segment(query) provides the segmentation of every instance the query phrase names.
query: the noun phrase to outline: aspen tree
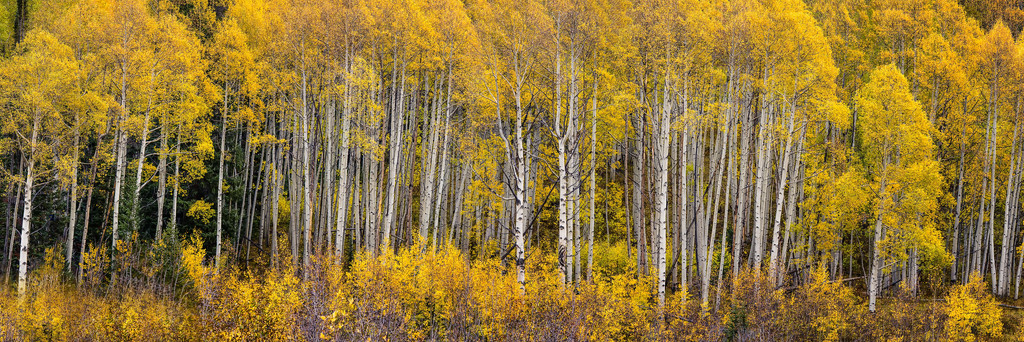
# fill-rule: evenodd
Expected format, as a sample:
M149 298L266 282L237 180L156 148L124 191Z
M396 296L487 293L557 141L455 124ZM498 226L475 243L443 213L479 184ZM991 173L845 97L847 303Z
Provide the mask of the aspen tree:
M919 104L909 92L907 81L892 63L878 68L871 73L871 79L860 91L857 98L860 115L859 133L863 138L864 161L874 189L874 238L869 285L869 310L874 311L881 273L888 271L882 264L896 257L902 249L889 236L903 236L901 243L917 246L934 248L937 234L926 215L931 215L936 196L934 191L940 178L937 171L937 165L932 157L934 147L930 134L932 128Z
M62 122L62 115L69 104L68 92L72 92L72 82L79 69L77 60L73 57L72 50L46 31L32 30L19 46L16 55L4 62L0 70L3 74L0 88L3 92L0 104L4 109L0 115L3 122L2 129L5 135L11 136L22 155L25 172L20 176L23 192L18 265L18 297L24 299L27 287L30 241L32 231L33 203L37 186L47 183L60 175L56 174L62 166L52 163L53 158L67 148L69 131Z
M221 263L222 235L222 223L225 209L223 196L226 185L224 181L224 162L227 151L226 147L228 126L231 125L237 113L252 112L243 101L245 97L254 93L257 89L254 70L254 58L248 47L245 35L235 21L229 19L221 24L213 39L213 46L210 77L218 83L221 93L221 101L220 112L221 116L218 160L216 234L216 243L215 256L218 267Z

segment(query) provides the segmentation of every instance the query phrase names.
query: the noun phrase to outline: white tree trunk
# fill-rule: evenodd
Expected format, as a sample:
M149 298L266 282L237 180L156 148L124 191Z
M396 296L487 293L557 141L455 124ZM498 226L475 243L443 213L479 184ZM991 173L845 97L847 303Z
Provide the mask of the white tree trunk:
M424 138L421 143L422 147L420 187L420 227L419 234L420 242L425 247L428 242L427 239L431 219L434 190L434 182L437 160L438 129L440 117L440 111L439 97L435 96L432 105L433 109L424 111Z
M115 148L116 150L115 175L113 201L112 208L112 252L116 252L117 243L119 240L119 222L120 210L121 188L124 177L124 171L127 140L127 133L119 128L117 134L117 142Z
M868 286L869 298L869 311L875 312L876 308L876 299L879 285L879 281L882 264L881 254L879 250L884 231L882 223L883 207L880 203L876 214L875 233L873 238L872 259L870 277ZM884 177L885 167L883 164L882 169L883 178L880 181L878 196L884 196L886 189L886 181ZM880 198L879 203L884 199Z
M596 134L597 130L597 83L595 79L592 97L591 136L590 165L590 181L589 210L590 216L587 243L588 248L587 259L587 273L586 280L593 282L593 277L594 232L596 216L595 207L596 177L596 142L597 138Z
M1015 126L1012 145L1011 146L1011 158L1007 176L1004 209L1004 222L1001 253L1000 257L996 295L1004 296L1008 294L1008 284L1010 269L1009 264L1012 264L1012 258L1011 254L1013 249L1012 242L1015 224L1014 219L1016 209L1014 204L1015 194L1016 169L1019 162L1016 151L1017 149L1019 126Z
M228 124L228 90L227 83L225 83L224 90L221 130L219 146L218 169L217 196L216 225L216 237L215 264L218 269L221 264L222 234L222 226L224 207L223 199L224 177L224 163L226 151L226 128Z
M310 153L311 145L308 108L307 99L307 79L306 70L302 69L301 110L301 116L302 124L301 128L302 150L302 178L303 184L300 190L303 194L303 212L302 216L303 248L302 262L303 267L302 272L304 279L308 279L308 275L310 267L310 250L313 208L311 182L312 182Z
M668 208L667 204L668 192L668 171L669 149L671 141L671 103L669 99L669 83L666 79L665 89L662 100L662 108L653 126L658 131L655 139L653 148L655 167L655 196L654 211L655 215L654 228L657 239L653 243L655 250L654 254L657 272L658 283L657 288L659 307L664 305L666 279L667 221Z
M177 230L177 211L178 197L180 185L180 158L181 154L180 149L180 141L176 143L174 174L174 188L172 198L172 207L169 214L170 218L168 229L170 229L173 236L176 236Z
M769 276L778 284L781 280L782 276L778 273L779 249L781 228L785 190L788 175L793 143L795 107L788 119L788 131L781 163L779 167L781 175L778 180L778 186L776 190L776 203L772 235L771 250L769 262Z
M349 81L346 77L345 96L343 107L342 120L341 155L339 156L341 164L339 171L340 177L337 193L336 234L335 253L336 257L335 264L340 265L344 256L345 233L348 208L349 190L349 162L350 150L349 146L351 119L350 114Z
M681 200L680 239L680 290L684 293L688 293L689 255L688 237L689 235L689 191L688 180L689 172L688 168L689 164L689 141L689 126L686 122L687 118L684 115L684 121L681 145L679 147L681 156L680 161L680 180L682 192L679 196ZM684 113L688 109L685 104L683 108Z
M30 141L30 150L27 154L27 168L25 176L23 211L21 229L21 237L19 249L19 268L18 289L19 299L24 301L27 284L27 276L28 256L30 239L33 198L34 166L35 148L38 136L39 120L37 117L33 123Z
M451 112L449 104L450 103L451 79L449 76L448 93L448 103L444 107L445 116L443 126L438 129L444 131L441 146L441 152L442 159L440 168L441 172L440 177L438 177L438 184L434 187L437 197L434 201L433 228L433 246L436 248L440 241L438 240L439 232L442 228L441 222L441 205L445 200L445 191L447 187L447 180L450 173L449 166L449 159L450 129L449 125Z
M403 115L405 111L404 105L405 71L403 65L402 78L402 82L399 89L398 100L391 113L389 161L388 174L387 207L383 208L385 211L385 217L383 222L382 241L382 249L386 249L390 248L391 238L391 233L396 215L396 201L397 191L400 169L402 133L402 127Z
M271 262L273 267L277 267L279 263L278 259L279 251L278 239L279 211L281 192L283 171L281 167L281 157L282 149L279 143L275 143L271 149L273 153L271 160L272 184L273 193L271 203L271 217L269 227L269 236L271 247ZM271 135L278 138L277 119L275 116L269 124L271 128Z
M161 239L163 232L163 220L165 199L166 195L167 173L167 163L168 145L167 128L165 127L161 129L158 169L157 206L156 231L155 239Z
M80 140L79 127L76 117L76 123L73 129L75 130L74 134L71 173L70 180L71 182L69 194L69 211L68 234L66 241L66 260L68 271L72 271L76 223L77 219L77 206L78 178L79 144Z
M333 183L335 176L334 172L335 160L335 142L338 138L337 132L335 128L335 117L337 112L335 99L331 99L329 108L326 114L327 118L326 130L325 137L327 141L326 150L326 158L324 161L324 183L322 188L323 196L321 207L324 214L323 221L317 225L324 227L324 245L331 245L336 240L330 235L331 228L333 201L335 192L333 190ZM337 200L342 201L339 197ZM339 183L339 187L343 186Z
M136 176L133 191L133 196L131 206L132 210L131 213L130 228L136 232L140 230L141 220L138 212L140 205L140 195L142 184L142 175L145 164L147 145L148 147L150 112L148 109L145 114L141 133L139 138L140 142L139 158L137 162Z

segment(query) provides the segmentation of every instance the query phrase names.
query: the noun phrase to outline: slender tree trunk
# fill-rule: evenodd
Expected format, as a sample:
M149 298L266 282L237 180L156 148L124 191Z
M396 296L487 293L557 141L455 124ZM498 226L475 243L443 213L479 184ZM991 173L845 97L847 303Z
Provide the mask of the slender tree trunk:
M1012 251L1011 241L1015 231L1014 226L1013 217L1015 212L1014 205L1014 185L1016 177L1017 152L1018 134L1020 130L1020 126L1015 126L1013 138L1012 142L1010 164L1007 175L1004 208L1004 223L997 283L996 290L997 295L1004 296L1008 294L1008 283L1010 268L1006 265L1012 263L1012 258L1010 254Z
M644 161L643 148L644 150L643 138L645 134L644 126L638 112L633 118L633 122L635 133L634 139L633 168L631 176L632 196L632 208L633 229L636 240L636 254L638 273L640 275L645 275L647 270L645 259L645 251L643 247L643 201L642 195L643 183L643 167Z
M780 267L779 262L780 259L779 254L780 237L782 221L782 216L784 205L786 184L789 173L793 144L795 107L788 117L788 132L784 150L779 168L781 174L777 180L778 183L776 201L769 266L769 276L773 279L776 284L780 284L783 275L778 271Z
M342 115L342 133L340 146L341 152L339 157L341 164L339 171L341 177L339 181L337 193L336 231L335 254L336 258L335 261L336 265L340 265L344 257L345 233L348 208L349 194L349 167L350 149L349 145L351 120L350 101L350 80L346 76L343 108ZM351 69L348 55L346 55L346 63L347 69Z
M281 195L283 169L281 160L283 151L279 143L275 143L271 148L273 152L271 158L272 182L271 217L268 227L271 252L271 261L272 267L278 267L279 263L279 236L278 232L279 224L279 210ZM276 114L273 116L268 125L271 130L271 135L278 138L278 126Z
M558 163L559 221L558 232L558 244L557 255L561 281L564 284L571 283L572 265L570 258L570 246L571 234L569 224L569 210L569 177L567 167L567 143L569 138L563 123L562 90L561 55L560 57L561 47L560 36L556 36L557 47L555 53L555 123L555 133L557 141Z
M76 123L74 127L74 138L72 147L73 151L70 180L71 182L69 194L69 212L68 233L66 241L66 259L68 272L73 269L73 256L77 215L77 211L78 175L79 147L80 134L79 133L79 127L76 116Z
M590 165L590 187L589 202L590 216L587 243L588 248L587 273L586 279L593 283L593 265L594 243L594 233L596 217L595 204L596 180L596 166L597 114L597 82L595 78L593 87L592 102L591 128Z
M440 167L441 172L438 178L438 184L434 188L437 196L434 201L433 229L434 243L435 248L439 244L438 233L442 228L441 224L442 220L441 215L443 211L441 209L442 203L447 202L445 197L447 185L447 180L451 173L449 169L449 156L450 132L449 128L450 120L450 108L446 105L444 110L445 116L443 127L439 128L444 131L440 152L442 158Z
M658 130L652 150L653 154L655 186L655 198L654 209L655 219L653 223L656 239L653 243L656 249L654 253L658 280L657 290L659 303L659 307L663 307L664 303L666 279L666 268L668 213L669 148L671 143L672 107L670 96L671 87L666 73L666 79L662 97L662 107L655 122L651 125Z
M4 278L5 284L10 278L10 273L13 263L14 243L16 231L18 227L17 217L23 201L20 199L24 190L23 183L16 187L17 188L13 202L14 202L14 210L10 213L11 217L11 221L7 242L7 248ZM19 158L19 172L24 173L24 158Z
M19 302L24 302L27 285L27 270L28 262L29 242L31 230L31 224L33 205L33 190L35 159L34 161L40 121L40 118L35 117L30 137L30 149L26 156L27 162L27 166L24 183L24 197L21 230L21 238L19 248L19 275L18 286Z
M116 147L115 175L112 210L112 253L116 253L117 249L119 227L121 191L121 184L123 183L125 158L127 141L127 133L123 131L123 127L118 127Z
M964 176L964 163L966 150L963 142L960 143L960 155L958 167L957 196L956 201L957 199L953 229L952 247L951 270L950 276L955 282L957 279L957 270L959 255L959 250L958 246L959 240L959 235L961 228L961 219L963 198ZM963 134L961 134L961 141L963 141Z
M157 205L156 230L154 239L161 239L163 234L163 220L165 199L166 195L167 173L168 138L166 124L161 130L158 169Z
M868 288L869 296L869 311L876 312L876 299L879 289L879 281L882 264L881 254L879 250L883 235L884 230L882 220L884 209L883 205L879 204L876 215L875 228L872 247L872 259L870 276ZM885 168L883 164L882 169L883 178L880 181L878 196L885 196L886 189ZM879 203L885 199L880 198Z
M395 209L398 183L398 176L401 169L400 165L401 151L403 114L405 110L404 105L404 94L406 78L405 73L405 65L402 66L401 84L399 87L397 103L393 107L391 114L390 137L388 176L387 205L384 209L385 215L383 223L382 240L382 251L391 247L391 232L393 228L396 215L396 207Z
M760 132L758 136L757 153L757 169L754 193L754 221L752 239L752 248L751 252L753 260L752 267L756 270L761 270L764 251L765 213L766 209L765 200L765 195L768 190L767 185L770 175L770 158L769 145L771 145L771 134L769 128L772 124L773 120L770 119L770 110L762 108L760 127Z
M178 228L177 225L177 210L180 185L180 160L181 156L180 145L180 140L175 145L175 154L174 177L174 189L172 197L172 202L170 214L170 223L168 227L172 236L176 237Z
M740 138L741 139L739 169L739 181L737 191L737 200L736 221L734 225L733 252L732 279L736 280L739 278L739 274L742 257L744 234L746 230L749 194L748 185L749 187L748 177L750 173L749 157L750 143L750 137L748 137L753 130L751 115L748 109L743 109L743 117Z
M250 129L247 123L246 128L239 133L241 140L239 143L244 145L243 155L244 157L244 162L242 171L243 175L238 175L243 181L241 185L242 190L241 195L241 202L238 209L238 220L235 225L236 229L236 238L234 247L235 255L235 260L241 260L241 253L243 242L242 238L244 230L243 226L246 216L246 208L249 204L248 198L249 188L253 181L252 173L257 170L253 170L253 162L255 158L255 154L252 150L252 146L249 142Z
M680 275L680 290L684 293L688 293L689 255L689 246L688 248L690 222L689 211L689 201L690 193L688 181L689 171L689 136L690 128L687 120L689 118L683 117L684 123L681 144L679 148L681 157L680 160L680 184L681 191L679 197L681 200L680 209L681 213L680 226L680 266L681 270ZM689 109L684 105L683 110L685 111Z
M424 111L423 125L423 138L421 144L421 166L420 189L420 219L419 240L426 248L432 211L430 206L433 202L434 188L433 190L436 167L438 136L438 129L440 117L439 106L439 95L435 94L431 106L433 109ZM434 86L435 92L438 90L438 86Z
M305 67L302 71L301 100L301 117L302 161L301 165L302 169L302 187L300 191L303 193L303 201L302 228L303 240L302 269L303 279L308 280L310 265L310 250L313 210L311 181L312 183L311 167L312 161L310 157L310 151L312 147L309 124L310 120L308 112L307 95L307 77Z
M227 82L225 82L224 89L221 130L219 146L218 169L217 194L216 232L215 264L218 269L221 265L222 233L222 225L224 210L223 190L225 185L224 182L224 163L226 151L226 130L228 123L228 89Z
M786 227L779 258L779 276L776 285L780 285L785 278L788 268L787 260L789 253L789 244L792 228L797 219L797 209L800 205L797 196L802 183L801 170L801 156L803 152L804 136L804 129L800 129L800 138L796 152L796 158L793 160L790 180L789 191L787 202ZM839 261L841 266L841 256Z
M140 138L139 151L139 157L137 164L135 181L131 201L131 210L129 224L129 228L134 232L139 232L141 227L141 219L139 215L141 189L143 185L142 176L146 158L146 153L149 141L149 125L151 110L146 109ZM149 108L152 108L152 100L150 100Z

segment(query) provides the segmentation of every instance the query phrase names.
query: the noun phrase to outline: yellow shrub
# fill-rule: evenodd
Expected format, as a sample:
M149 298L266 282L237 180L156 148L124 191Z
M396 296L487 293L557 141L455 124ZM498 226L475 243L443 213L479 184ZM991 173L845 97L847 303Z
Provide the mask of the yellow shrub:
M822 265L812 270L810 282L800 286L787 299L782 311L785 318L781 320L784 325L783 329L785 338L792 340L823 341L833 341L854 339L852 329L864 311L863 306L859 304L851 289L838 282L831 281L825 267Z
M98 248L90 244L89 247L81 257L81 265L84 285L91 287L98 286L102 281L104 277L104 271L109 262L108 251L105 245Z
M783 291L764 272L744 271L737 280L726 279L732 293L722 292L722 310L693 298L686 293L669 293L663 307L658 306L651 277L639 275L634 262L624 252L621 244L597 245L593 280L562 284L554 254L537 249L528 255L526 284L519 284L512 260L495 258L472 260L456 248L425 249L415 246L371 257L358 253L347 270L329 257L313 257L314 264L301 279L288 263L274 269L263 264L243 271L229 262L218 269L207 258L202 239L194 235L178 249L176 241L156 243L157 252L130 241L120 246L128 255L118 255L117 275L108 275L103 248L93 249L82 258L88 286L77 289L66 282L62 254L48 248L44 264L31 273L28 293L21 300L7 290L0 290L0 340L197 341L201 340L260 341L302 340L317 337L327 340L399 340L422 341L451 340L525 341L534 340L661 340L668 341L750 339L802 341L1001 338L1001 312L977 275L966 285L954 287L945 304L922 304L905 292L887 297L876 314L868 315L864 303L845 284L831 281L824 267L813 268L808 282ZM165 266L176 270L174 286L160 283Z
M1002 310L997 304L987 290L981 276L976 273L971 275L969 283L952 287L946 298L949 311L945 327L945 331L952 340L974 341L978 335L994 338L1002 337L1003 329L1001 320Z

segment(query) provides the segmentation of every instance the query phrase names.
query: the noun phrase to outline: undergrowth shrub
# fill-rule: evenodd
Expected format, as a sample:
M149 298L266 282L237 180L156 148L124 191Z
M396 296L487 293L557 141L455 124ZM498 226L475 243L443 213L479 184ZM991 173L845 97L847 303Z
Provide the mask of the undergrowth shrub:
M978 337L991 338L1000 338L1003 334L1002 311L991 295L986 289L986 285L979 274L975 273L970 276L970 283L953 286L950 290L946 298L948 305L949 315L944 327L946 332L951 339L963 341L975 341Z
M9 286L0 290L0 341L277 341L350 340L425 341L720 341L769 340L792 341L886 340L988 340L1015 335L1003 332L1002 312L978 276L968 284L953 286L944 300L922 300L903 290L884 298L876 313L867 312L865 300L842 282L832 281L824 268L813 268L803 284L780 288L765 273L746 269L735 279L728 279L719 297L718 288L712 288L707 303L683 290L668 294L663 307L658 304L652 279L639 272L620 244L596 244L593 277L570 285L562 284L554 255L537 251L527 259L527 282L520 286L510 261L493 258L474 260L456 248L424 249L421 245L375 255L357 254L347 267L331 257L315 257L303 277L285 261L281 267L239 265L226 257L219 268L207 255L200 237L194 236L181 243L170 241L151 251L128 243L118 249L135 255L114 255L115 263L104 255L105 248L91 248L85 257L83 282L78 285L66 271L61 253L47 250L46 262L30 274L28 292L20 299Z
M855 340L861 329L866 309L854 295L852 289L837 282L831 281L825 266L815 267L811 274L810 282L796 288L786 299L782 311L781 340L826 341Z

